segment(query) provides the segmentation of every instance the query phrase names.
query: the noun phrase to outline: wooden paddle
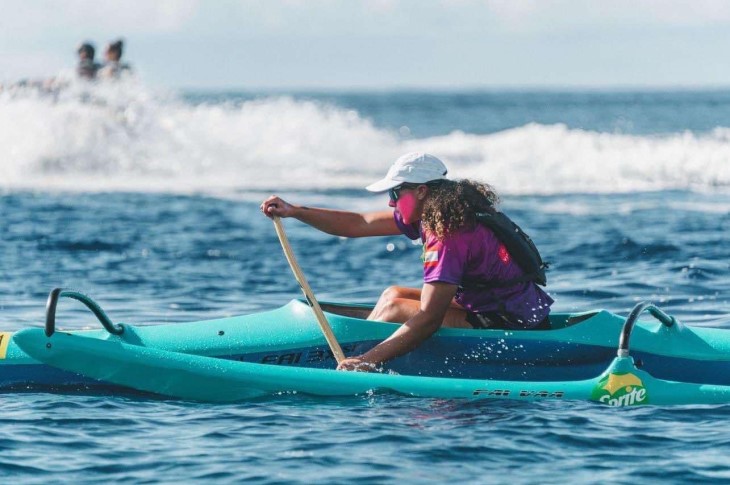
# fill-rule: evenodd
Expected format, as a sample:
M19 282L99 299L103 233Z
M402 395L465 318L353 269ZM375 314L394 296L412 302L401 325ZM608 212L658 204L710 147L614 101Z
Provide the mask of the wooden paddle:
M330 326L303 273L296 260L279 217L274 215L273 220L276 232L287 260L309 304L312 309L320 327L338 364L345 359L343 352L332 331Z

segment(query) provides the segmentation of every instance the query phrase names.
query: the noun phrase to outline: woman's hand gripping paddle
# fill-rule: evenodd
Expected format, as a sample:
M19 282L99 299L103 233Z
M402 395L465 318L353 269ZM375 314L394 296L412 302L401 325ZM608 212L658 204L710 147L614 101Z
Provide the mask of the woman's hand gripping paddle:
M320 327L338 364L345 359L343 352L332 331L323 312L310 287L303 273L296 260L279 217L274 215L272 218L274 223L275 229L287 260L309 304L312 309Z

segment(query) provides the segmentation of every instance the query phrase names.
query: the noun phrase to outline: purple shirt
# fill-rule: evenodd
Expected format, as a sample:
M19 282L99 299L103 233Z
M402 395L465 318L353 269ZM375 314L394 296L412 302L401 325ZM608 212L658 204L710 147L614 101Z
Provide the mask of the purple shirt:
M420 223L405 225L400 214L396 211L394 215L395 222L403 234L413 240L420 238L424 243L423 261L424 265L424 283L438 282L459 285L466 280L491 281L507 280L521 276L524 272L511 257L507 249L488 227L478 224L472 229L462 229L442 241L438 241L434 234L424 232ZM522 325L516 324L514 328L530 328L538 325L549 313L553 299L533 282L524 282L507 287L484 289L458 289L455 300L468 311L477 312L498 312L513 321L522 321Z

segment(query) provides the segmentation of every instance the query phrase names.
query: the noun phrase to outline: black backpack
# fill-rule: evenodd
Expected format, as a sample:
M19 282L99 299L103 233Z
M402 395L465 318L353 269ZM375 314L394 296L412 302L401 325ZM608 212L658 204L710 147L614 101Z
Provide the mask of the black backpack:
M544 262L538 250L532 240L521 228L501 211L476 213L477 222L492 230L501 243L505 245L510 255L525 274L520 277L499 281L464 280L461 288L496 288L512 286L516 284L531 281L544 287L547 282L545 271L548 267L549 263Z

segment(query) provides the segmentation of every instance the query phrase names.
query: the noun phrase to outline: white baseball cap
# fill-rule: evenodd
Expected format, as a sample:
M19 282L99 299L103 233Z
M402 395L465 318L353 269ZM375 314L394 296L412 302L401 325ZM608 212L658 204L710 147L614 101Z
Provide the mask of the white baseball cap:
M395 187L404 183L410 183L421 184L436 180L446 179L447 169L445 165L441 160L434 156L423 152L412 152L404 155L397 159L391 167L384 178L366 187L366 190L373 192L383 192Z

